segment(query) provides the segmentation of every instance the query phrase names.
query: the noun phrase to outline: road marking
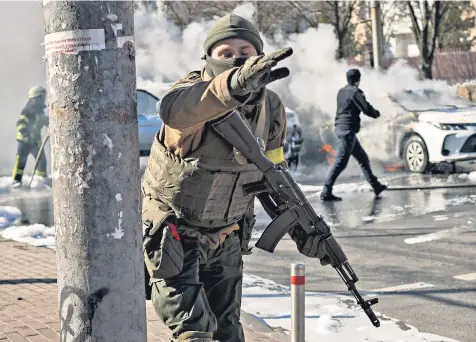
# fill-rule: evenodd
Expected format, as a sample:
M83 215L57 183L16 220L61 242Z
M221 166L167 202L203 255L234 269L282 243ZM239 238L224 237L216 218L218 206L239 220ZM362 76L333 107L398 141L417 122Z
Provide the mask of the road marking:
M406 291L425 288L433 287L436 285L421 282L417 282L417 283L398 285L398 286L383 288L379 289L371 290L371 292L391 292Z
M470 274L465 274L453 276L453 278L461 280L472 281L472 280L476 280L476 273L468 273Z

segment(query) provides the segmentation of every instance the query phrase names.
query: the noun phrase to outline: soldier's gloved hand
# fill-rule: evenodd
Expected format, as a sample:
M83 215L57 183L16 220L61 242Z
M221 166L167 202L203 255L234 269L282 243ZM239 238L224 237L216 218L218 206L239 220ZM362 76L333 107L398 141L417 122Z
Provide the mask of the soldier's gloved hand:
M253 92L263 87L272 82L289 76L290 72L288 68L279 68L272 70L273 67L277 65L277 63L292 55L293 51L292 48L284 48L267 55L255 56L249 57L243 65L233 73L229 81L230 93L235 96L243 96Z
M317 233L312 235L307 234L300 226L295 226L289 233L292 239L296 244L298 251L302 254L308 257L321 259L320 260L322 266L328 265L330 261L328 257L324 241L321 235Z

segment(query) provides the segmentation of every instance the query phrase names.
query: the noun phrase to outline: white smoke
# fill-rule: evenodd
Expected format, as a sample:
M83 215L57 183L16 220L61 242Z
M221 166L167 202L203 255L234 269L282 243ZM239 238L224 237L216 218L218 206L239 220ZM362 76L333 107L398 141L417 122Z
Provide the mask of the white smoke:
M30 87L38 85L45 85L45 66L42 58L44 49L41 45L44 32L43 13L40 2L24 1L0 1L0 31L5 33L2 36L2 53L0 57L0 103L1 107L0 122L0 175L11 175L16 153L16 123L21 111L27 100L27 94ZM28 169L32 168L34 158L30 157Z
M265 39L265 53L290 45L295 53L280 65L290 67L291 76L269 86L282 97L286 107L292 108L299 114L305 137L303 152L316 151L321 143L331 143L336 105L336 96L338 89L346 84L345 73L349 66L346 62L334 60L337 42L331 26L321 24L318 29L310 29L304 33L284 39L275 38L276 47ZM4 172L10 172L14 159L16 147L15 134L15 122L25 101L25 95L31 85L45 84L45 66L42 58L44 51L41 45L43 38L43 12L39 2L0 2L2 32L16 32L5 37L5 52L0 59L0 74L3 80L0 94L2 106L2 151L0 155L0 168ZM182 31L166 19L163 12L159 10L152 12L140 7L135 14L136 59L138 87L148 90L159 97L163 96L171 84L193 70L199 70L203 65L203 44L208 28L214 23L204 21L192 23ZM379 72L366 68L360 68L362 75L361 87L369 100L383 115L378 121L363 116L360 137L371 158L384 159L389 155L385 145L386 132L389 128L387 120L398 114L396 107L387 100L386 93L409 88L429 88L454 93L454 89L443 82L418 80L417 72L403 63L397 63L387 71ZM250 2L237 7L234 12L251 20L255 9ZM13 19L22 16L29 24L25 27L23 22Z
M285 46L293 47L294 54L278 66L288 66L291 72L289 77L271 84L269 88L277 92L287 106L299 113L304 135L306 140L302 152L317 151L321 143L333 143L333 124L336 108L336 97L338 90L346 84L345 72L351 67L346 61L337 61L334 56L338 45L332 26L321 24L318 29L308 29L305 33L293 35L285 39L274 38L275 46L265 39L264 52L268 53ZM170 84L193 70L200 70L204 63L200 58L203 54L202 44L208 29L214 22L192 23L181 32L166 20L162 12L152 13L140 9L136 14L136 37L139 46L137 57L138 86L145 88L161 97ZM362 129L359 137L371 159L388 160L393 158L393 150L385 140L389 133L391 120L402 112L388 99L387 94L407 89L432 89L454 94L456 90L443 81L420 81L418 75L418 71L410 67L403 61L399 61L387 70L382 72L367 68L359 68L362 74L360 88L364 91L369 102L381 112L382 117L376 120L362 115ZM250 2L237 7L233 12L250 20L253 19L254 7ZM360 175L355 163L351 161L350 167ZM326 172L328 165L323 165L319 173Z

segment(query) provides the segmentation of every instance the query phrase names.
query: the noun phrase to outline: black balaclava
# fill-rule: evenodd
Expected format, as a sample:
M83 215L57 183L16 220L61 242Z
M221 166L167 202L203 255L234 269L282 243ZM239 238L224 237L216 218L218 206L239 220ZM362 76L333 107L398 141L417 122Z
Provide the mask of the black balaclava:
M207 37L203 46L205 54L203 58L206 62L205 69L210 76L214 77L225 71L235 67L243 66L247 58L242 57L219 60L211 58L211 50L215 44L223 40L237 38L245 40L251 43L255 48L258 54L259 55L263 53L263 42L257 29L251 22L242 17L235 14L231 14L222 17L216 21L207 33Z

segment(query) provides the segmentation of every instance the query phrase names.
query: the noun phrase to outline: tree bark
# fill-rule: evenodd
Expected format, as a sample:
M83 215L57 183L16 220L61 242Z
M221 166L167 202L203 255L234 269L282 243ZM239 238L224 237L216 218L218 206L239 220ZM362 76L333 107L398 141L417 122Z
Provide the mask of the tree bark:
M48 1L44 0L46 60L52 158L54 216L56 234L56 246L60 319L60 341L146 342L146 327L143 256L141 251L140 186L135 57L133 40L134 32L133 1Z

